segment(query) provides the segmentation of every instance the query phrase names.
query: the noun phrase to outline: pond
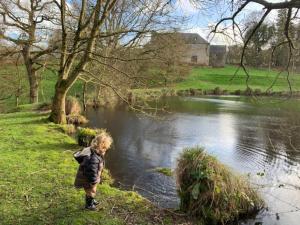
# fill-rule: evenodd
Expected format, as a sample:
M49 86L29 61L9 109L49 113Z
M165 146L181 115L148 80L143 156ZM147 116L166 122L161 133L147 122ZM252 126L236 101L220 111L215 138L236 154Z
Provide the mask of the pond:
M158 167L166 167L175 170L178 157L185 147L202 146L211 154L238 173L249 175L252 185L258 189L266 202L267 208L261 212L255 218L240 222L240 224L263 224L298 225L300 220L300 100L262 98L258 99L241 97L228 96L226 97L207 97L203 98L183 97L170 97L159 102L158 107L167 106L167 112L163 113L156 117L149 117L142 113L135 113L124 108L114 109L88 109L87 116L90 121L89 126L105 128L111 133L114 139L114 147L107 155L106 165L119 185L127 189L134 189L157 204L163 207L178 207L178 200L175 179L154 171Z

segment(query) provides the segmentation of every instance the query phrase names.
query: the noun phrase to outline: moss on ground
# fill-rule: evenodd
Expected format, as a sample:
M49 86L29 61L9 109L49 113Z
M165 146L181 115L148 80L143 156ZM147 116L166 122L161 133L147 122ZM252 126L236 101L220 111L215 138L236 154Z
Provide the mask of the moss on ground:
M176 218L153 207L150 203L135 192L124 191L114 188L109 185L109 181L99 186L98 191L97 198L101 203L98 211L92 212L83 210L84 194L82 190L76 190L73 186L75 176L78 164L73 158L72 153L79 149L74 139L59 131L62 129L57 125L47 122L47 114L42 114L31 112L17 112L19 113L0 114L0 191L0 223L4 225L13 224L31 224L103 224L107 225L112 224L180 224L181 219Z

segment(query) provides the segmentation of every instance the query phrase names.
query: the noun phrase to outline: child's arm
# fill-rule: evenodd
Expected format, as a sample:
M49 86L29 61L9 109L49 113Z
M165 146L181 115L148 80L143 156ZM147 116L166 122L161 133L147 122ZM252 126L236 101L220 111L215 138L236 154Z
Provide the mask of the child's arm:
M99 166L99 161L97 159L88 157L87 158L83 165L84 167L84 174L87 178L88 182L91 184L95 184L97 181Z

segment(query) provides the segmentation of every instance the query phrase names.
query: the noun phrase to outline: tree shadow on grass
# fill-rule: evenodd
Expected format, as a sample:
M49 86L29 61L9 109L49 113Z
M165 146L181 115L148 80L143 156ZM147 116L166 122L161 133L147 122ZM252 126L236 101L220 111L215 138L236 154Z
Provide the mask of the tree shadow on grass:
M57 151L64 152L71 151L73 152L78 150L82 148L75 143L63 142L59 142L61 143L51 143L47 144L43 143L39 144L36 145L38 151L50 151L48 150L54 151L52 150Z

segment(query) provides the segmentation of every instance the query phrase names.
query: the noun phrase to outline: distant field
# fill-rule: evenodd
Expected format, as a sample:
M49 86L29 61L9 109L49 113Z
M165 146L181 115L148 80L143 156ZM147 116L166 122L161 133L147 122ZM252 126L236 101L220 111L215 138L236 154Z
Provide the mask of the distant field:
M190 74L184 81L175 84L175 88L180 90L192 88L197 89L210 90L219 87L225 90L231 91L240 90L245 90L247 86L246 85L246 75L241 69L238 73L233 79L233 76L237 68L238 67L232 66L227 66L224 68L193 68ZM280 71L270 71L267 69L249 69L250 78L248 83L251 89L261 89L261 91L265 91L271 86L279 72ZM289 86L287 80L287 73L282 73L278 78L271 90L276 92L277 91L289 91ZM293 91L300 91L300 74L290 74L290 78L291 84Z

